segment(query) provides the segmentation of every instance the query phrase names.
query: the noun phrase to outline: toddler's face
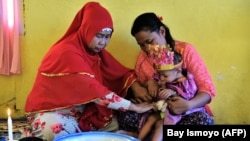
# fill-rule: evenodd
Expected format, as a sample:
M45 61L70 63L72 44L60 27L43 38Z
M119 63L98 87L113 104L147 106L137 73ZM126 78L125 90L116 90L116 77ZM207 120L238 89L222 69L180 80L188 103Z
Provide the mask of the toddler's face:
M173 70L169 70L159 71L159 74L160 78L159 79L161 83L164 83L169 82L167 83L175 81L178 77L177 75L178 71L175 69L171 69Z

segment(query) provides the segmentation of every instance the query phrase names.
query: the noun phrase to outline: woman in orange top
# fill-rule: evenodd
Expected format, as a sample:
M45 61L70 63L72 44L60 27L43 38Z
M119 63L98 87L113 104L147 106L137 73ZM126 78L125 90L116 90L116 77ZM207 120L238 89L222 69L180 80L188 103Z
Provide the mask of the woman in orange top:
M136 62L135 69L137 77L140 83L147 88L149 92L151 97L157 98L160 91L159 85L157 83L154 79L155 74L159 73L155 70L155 65L150 56L148 50L148 46L154 45L165 46L169 46L175 53L176 58L176 54L180 54L182 58L182 64L181 69L186 71L193 75L194 82L197 86L197 90L194 97L187 99L181 96L181 94L176 91L177 94L167 99L168 111L175 115L184 115L175 122L171 123L182 125L209 125L214 124L213 115L208 105L211 101L215 94L215 88L210 75L202 59L196 50L194 46L188 43L182 41L178 41L173 39L169 29L161 20L163 19L154 13L143 13L136 18L131 29L131 33L134 38L141 49ZM127 112L129 114L123 113L118 115L122 115L118 119L120 123L120 130L124 130L132 132L137 132L143 129L143 125L145 125L145 119L144 114L139 114L132 112ZM150 118L150 127L147 123L148 130L152 131L154 127L155 123ZM158 132L159 134L155 136L154 140L162 140L162 132ZM201 108L206 110L201 110L187 114L188 111ZM130 97L137 102L142 102L136 98ZM162 123L158 125L162 127ZM132 125L129 128L128 125ZM143 133L143 138L145 135Z
M198 88L198 91L195 97L189 100L186 100L178 96L174 96L171 101L167 102L172 112L176 114L181 114L191 109L205 106L208 113L212 116L212 113L209 108L207 104L209 104L215 95L215 88L212 79L204 62L196 50L194 46L188 43L181 41L174 40L171 35L168 27L163 23L162 24L161 18L157 17L155 13L143 13L136 18L131 29L131 33L135 38L142 51L139 53L135 68L137 76L141 84L147 86L148 90L152 97L156 96L159 90L157 83L154 81L153 77L156 72L152 61L148 55L146 48L149 45L155 45L157 44L161 46L164 45L168 46L169 45L172 50L182 55L183 62L182 67L184 69L194 76L194 80Z

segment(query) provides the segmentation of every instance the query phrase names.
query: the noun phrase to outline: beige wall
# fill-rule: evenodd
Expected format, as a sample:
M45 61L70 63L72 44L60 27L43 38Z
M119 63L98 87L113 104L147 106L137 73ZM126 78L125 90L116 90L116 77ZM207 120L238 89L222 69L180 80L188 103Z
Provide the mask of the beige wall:
M250 0L187 0L189 1L178 0L99 0L111 13L114 21L115 31L110 44L107 48L110 52L126 66L133 68L139 48L130 34L130 29L133 21L136 16L144 12L155 12L159 15L163 16L164 21L170 28L175 39L186 41L191 43L195 46L202 56L211 74L216 86L217 94L211 105L215 115L216 124L239 124L250 123L250 114L248 108L250 105L249 99L250 89L246 88L250 85L249 77L250 73L250 66L248 62L250 58L249 50L250 24ZM24 117L24 105L26 97L30 90L33 84L38 66L42 58L52 44L56 41L63 35L76 13L87 0L24 0L24 8L25 36L21 36L22 74L13 76L0 76L0 118L6 118L6 107L11 107L16 110L12 113L13 118Z

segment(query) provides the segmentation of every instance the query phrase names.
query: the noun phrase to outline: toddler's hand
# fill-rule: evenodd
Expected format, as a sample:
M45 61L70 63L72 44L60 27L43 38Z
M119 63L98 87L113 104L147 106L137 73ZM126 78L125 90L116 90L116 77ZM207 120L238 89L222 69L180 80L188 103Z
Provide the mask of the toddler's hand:
M170 89L161 89L158 96L160 100L161 99L165 99L165 100L169 98L171 96L175 95L176 93L176 92Z

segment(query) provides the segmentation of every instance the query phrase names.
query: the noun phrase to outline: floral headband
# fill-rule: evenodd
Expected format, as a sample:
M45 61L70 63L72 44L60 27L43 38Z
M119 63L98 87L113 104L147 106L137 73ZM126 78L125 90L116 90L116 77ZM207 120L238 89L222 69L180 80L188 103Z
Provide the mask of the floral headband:
M147 49L148 53L149 51L149 56L150 56L153 62L154 66L156 70L170 70L179 67L181 64L182 66L182 61L176 64L174 64L174 52L169 46L163 45L162 46L158 45L149 45Z

